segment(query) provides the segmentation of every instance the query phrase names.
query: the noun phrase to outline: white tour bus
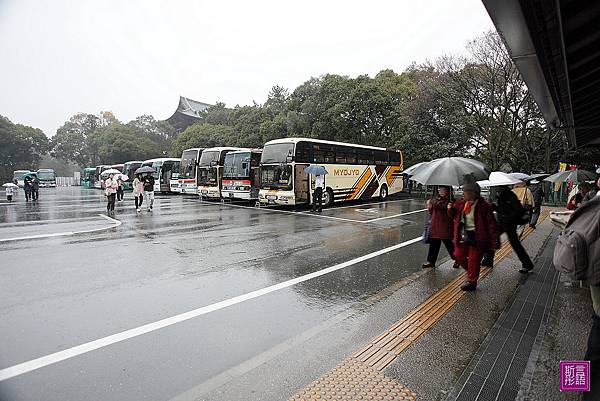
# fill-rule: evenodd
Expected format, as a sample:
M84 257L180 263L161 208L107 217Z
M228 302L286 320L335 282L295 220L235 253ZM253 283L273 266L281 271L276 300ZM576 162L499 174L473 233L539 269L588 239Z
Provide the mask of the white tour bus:
M325 176L325 189L322 200L326 207L334 202L379 197L384 200L388 195L400 192L403 187L402 173L403 165L403 156L401 151L369 146L305 138L285 138L267 142L263 149L261 160L261 188L259 192L259 201L264 204L290 205L311 204L314 187L314 176L309 176L304 170L310 163L324 166L328 172Z
M191 148L183 151L181 158L181 163L180 167L179 180L180 192L184 194L197 194L198 166L200 158L204 148Z
M216 199L221 198L221 181L222 177L224 160L227 153L244 149L232 147L217 147L213 148L207 148L202 152L198 168L198 194L201 198Z
M170 181L173 168L177 168L179 162L180 164L180 159L176 158L158 158L154 159L150 159L143 162L141 167L148 166L154 168L155 172L152 174L155 180L154 189L155 192L170 192L171 188Z
M260 187L260 173L259 169L262 149L246 149L228 153L225 157L222 181L222 198L250 200L257 200Z

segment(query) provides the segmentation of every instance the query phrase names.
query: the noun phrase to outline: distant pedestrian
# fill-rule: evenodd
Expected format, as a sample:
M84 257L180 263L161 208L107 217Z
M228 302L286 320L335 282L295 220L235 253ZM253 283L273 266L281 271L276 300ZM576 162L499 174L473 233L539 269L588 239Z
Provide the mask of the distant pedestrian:
M571 210L575 210L579 208L583 203L584 199L589 200L589 197L587 196L591 189L591 185L586 182L581 182L577 188L577 192L574 196L570 198L567 204L567 209Z
M527 253L522 244L517 233L517 227L527 222L523 220L526 212L516 194L505 185L496 186L497 200L495 208L498 214L498 219L500 230L506 233L510 244L520 260L522 267L519 272L526 274L534 268L533 262Z
M135 200L135 204L136 210L138 213L141 211L141 207L143 202L144 194L144 185L139 174L137 175L136 175L132 183L133 193L133 195Z
M25 176L23 180L24 182L24 189L25 197L27 202L31 199L33 187L32 182L31 176Z
M118 176L117 181L117 191L116 193L117 197L117 201L123 201L124 195L124 182L122 178L122 176Z
M36 175L33 175L31 179L32 188L31 192L33 201L37 201L39 198L39 180Z
M315 175L315 188L313 194L313 199L312 212L322 212L322 197L325 186L325 179L324 175L318 174L320 175Z
M7 186L6 188L5 186L5 191L6 197L8 202L12 202L14 193L16 191L15 187L11 186Z
M146 174L143 179L144 196L146 200L147 204L147 211L151 211L153 208L154 198L155 200L154 193L154 187L155 181L154 177L150 174Z
M438 257L442 242L445 246L451 258L454 259L454 251L452 230L453 226L453 221L448 212L448 205L454 201L451 195L451 187L443 186L438 187L438 194L436 198L427 200L426 206L431 216L428 231L428 238L429 248L427 260L422 266L424 268L434 268ZM455 262L453 267L458 268L459 264Z
M118 187L117 181L111 173L108 178L104 182L105 193L107 197L107 212L110 214L114 214L116 195L117 185Z
M530 227L534 229L536 228L539 217L541 212L541 208L545 197L545 193L541 184L537 184L536 188L533 190L533 194L534 206L532 215L530 223Z
M460 288L464 291L475 291L477 286L483 255L499 248L499 239L494 218L492 205L480 196L481 189L477 183L463 185L463 198L447 206L449 215L453 217L454 223L453 232L455 260L467 271L467 280Z

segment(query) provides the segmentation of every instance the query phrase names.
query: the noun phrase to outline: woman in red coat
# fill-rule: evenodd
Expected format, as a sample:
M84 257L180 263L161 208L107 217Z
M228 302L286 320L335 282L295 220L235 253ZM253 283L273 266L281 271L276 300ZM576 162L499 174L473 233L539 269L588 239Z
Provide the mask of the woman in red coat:
M460 288L465 291L472 291L476 289L483 254L499 248L499 238L493 213L492 205L480 196L480 188L478 184L467 184L463 185L464 198L448 206L448 215L453 216L454 222L453 234L454 238L454 253L455 259L468 273L468 279Z
M427 208L431 216L429 228L429 248L427 260L422 266L424 268L434 268L438 257L442 242L443 242L450 256L454 259L453 252L454 252L452 226L453 228L453 220L448 214L448 204L455 200L451 197L450 187L442 186L438 188L438 196L427 201ZM459 266L456 262L453 267L458 268Z

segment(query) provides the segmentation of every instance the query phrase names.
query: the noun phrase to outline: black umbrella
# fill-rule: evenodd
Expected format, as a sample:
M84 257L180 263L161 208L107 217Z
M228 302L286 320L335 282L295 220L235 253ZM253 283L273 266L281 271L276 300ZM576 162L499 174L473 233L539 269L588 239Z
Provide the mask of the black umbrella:
M135 170L135 174L154 173L156 172L155 169L149 166L144 166Z

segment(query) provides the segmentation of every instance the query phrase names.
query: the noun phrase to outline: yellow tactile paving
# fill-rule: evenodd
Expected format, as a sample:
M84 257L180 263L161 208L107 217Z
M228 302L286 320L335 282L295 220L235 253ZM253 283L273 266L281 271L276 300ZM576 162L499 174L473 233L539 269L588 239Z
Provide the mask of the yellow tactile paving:
M406 387L387 377L379 371L352 359L347 359L326 375L310 384L307 388L294 395L290 400L297 401L312 401L317 400L321 401L330 400L344 401L349 400L355 401L364 400L407 401L417 400L416 394Z
M290 399L294 401L335 400L351 400L355 401L370 400L417 400L417 395L406 387L383 375L381 371L391 364L401 353L409 347L446 315L465 293L459 288L466 278L466 272L461 274L440 290L410 312L380 335L374 338L365 346L324 376L311 384L308 388L297 393ZM506 241L495 254L494 265L513 251ZM485 266L480 273L481 280L492 270ZM534 230L528 227L523 231L522 238L527 236ZM540 223L550 214L545 209L540 216Z

